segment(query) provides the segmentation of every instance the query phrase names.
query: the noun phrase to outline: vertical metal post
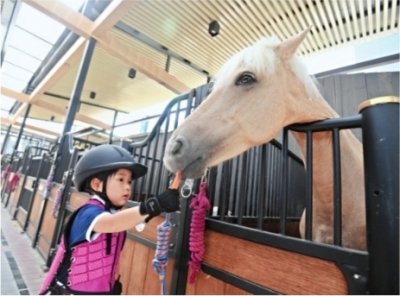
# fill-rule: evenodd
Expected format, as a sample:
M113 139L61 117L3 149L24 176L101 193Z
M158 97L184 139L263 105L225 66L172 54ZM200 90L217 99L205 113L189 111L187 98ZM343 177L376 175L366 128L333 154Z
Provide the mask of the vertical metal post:
M29 114L31 108L31 104L28 104L27 109L26 109L24 117L19 131L12 155L12 159L13 158L18 148L23 131L25 126L26 120ZM28 86L27 89L29 88Z
M2 146L1 150L1 154L3 154L6 146L6 144L8 140L10 132L12 125L13 124L10 124L7 129L6 135L5 135Z
M90 64L91 59L95 48L96 40L91 38L87 41L84 52L80 66L73 90L69 104L67 114L65 120L64 126L61 135L68 133L70 131L76 115L83 89Z
M369 258L368 293L379 295L388 294L399 295L399 289L399 97L383 97L370 100L361 104L359 108L362 115L362 131L364 158L366 209L367 235L367 246Z
M118 113L118 111L115 111L113 121L112 128L110 132L109 139L109 144L113 144L112 143L113 134L115 126Z

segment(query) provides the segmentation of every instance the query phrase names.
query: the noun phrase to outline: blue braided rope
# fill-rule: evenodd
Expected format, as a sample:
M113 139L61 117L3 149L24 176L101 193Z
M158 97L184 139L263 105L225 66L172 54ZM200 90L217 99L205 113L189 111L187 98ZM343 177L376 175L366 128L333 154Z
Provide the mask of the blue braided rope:
M166 276L166 267L168 260L168 248L169 238L172 226L170 222L170 214L167 212L165 221L157 227L157 245L155 253L155 259L153 259L152 264L153 267L159 276L160 281L161 285L161 295L167 295L167 288L165 276Z

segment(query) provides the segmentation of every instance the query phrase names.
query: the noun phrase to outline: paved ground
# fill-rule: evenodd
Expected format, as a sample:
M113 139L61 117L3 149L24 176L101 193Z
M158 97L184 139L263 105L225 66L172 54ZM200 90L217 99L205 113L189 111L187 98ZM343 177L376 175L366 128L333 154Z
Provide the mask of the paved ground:
M20 233L22 230L17 221L11 220L11 216L1 203L1 238L2 242L1 249L1 278L0 295L37 295L46 274L42 270L41 266L45 263L43 258L39 254L37 250L32 248L30 238L25 234Z

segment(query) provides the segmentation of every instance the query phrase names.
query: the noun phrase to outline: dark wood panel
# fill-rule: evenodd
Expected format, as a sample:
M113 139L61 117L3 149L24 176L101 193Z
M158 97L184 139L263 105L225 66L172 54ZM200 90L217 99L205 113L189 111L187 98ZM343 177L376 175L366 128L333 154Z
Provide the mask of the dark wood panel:
M331 262L259 244L212 231L206 231L206 252L204 262L210 265L283 294L347 294L347 285L343 275L333 262Z

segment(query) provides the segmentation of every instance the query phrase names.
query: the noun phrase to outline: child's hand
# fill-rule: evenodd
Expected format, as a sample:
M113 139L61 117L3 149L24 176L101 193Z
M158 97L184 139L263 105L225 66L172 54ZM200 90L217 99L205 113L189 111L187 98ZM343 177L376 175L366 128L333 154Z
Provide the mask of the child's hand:
M176 189L168 189L159 195L159 196L151 198L141 203L139 207L140 214L143 215L149 214L145 221L147 222L154 217L159 215L162 212L173 212L179 210L179 191Z

